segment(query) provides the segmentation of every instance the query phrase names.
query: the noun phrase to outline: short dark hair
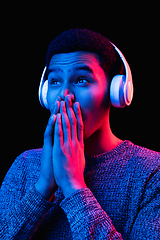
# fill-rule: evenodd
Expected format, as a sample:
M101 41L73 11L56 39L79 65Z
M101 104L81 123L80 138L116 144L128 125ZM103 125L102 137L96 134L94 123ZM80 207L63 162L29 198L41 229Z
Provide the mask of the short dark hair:
M99 55L100 61L100 65L104 71L106 75L112 78L115 75L124 73L124 66L121 59L120 59L119 55L114 48L107 38L103 36L99 33L86 29L71 29L63 32L55 38L53 40L50 44L47 51L46 60L46 64L48 68L49 64L49 63L53 55L61 53L66 53L78 51L83 51L96 53Z

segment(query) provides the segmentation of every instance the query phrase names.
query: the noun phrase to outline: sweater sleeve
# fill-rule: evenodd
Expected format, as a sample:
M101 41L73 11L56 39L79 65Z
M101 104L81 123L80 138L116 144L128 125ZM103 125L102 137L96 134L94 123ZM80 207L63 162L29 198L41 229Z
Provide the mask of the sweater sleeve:
M15 161L9 170L2 184L0 192L0 239L6 240L11 239L17 239L15 240L21 239L25 240L30 238L35 231L38 226L45 215L51 207L55 204L44 199L41 195L36 189L30 177L25 170L24 161L24 153L23 156L19 156Z
M142 196L142 200L139 207L139 211L138 212L131 231L129 239L132 240L136 239L137 240L144 239L151 240L155 240L160 239L160 168L158 165L147 180L144 188Z
M101 207L90 190L86 188L75 191L72 195L62 201L60 205L66 214L71 227L72 235L74 240L79 239L96 239L94 240L103 239L122 239L122 235L115 229L110 218L107 214ZM143 190L144 191L142 197L138 212L134 215L136 216L130 229L127 234L124 234L124 239L136 240L145 239L149 240L160 239L160 172L158 166L152 173L146 183Z
M72 236L74 240L87 239L122 239L122 237L120 233L116 231L115 227L114 227L110 218L107 214L101 207L92 193L89 188L84 188L74 192L72 195L66 198L62 201L60 205L66 214L71 227L72 235Z

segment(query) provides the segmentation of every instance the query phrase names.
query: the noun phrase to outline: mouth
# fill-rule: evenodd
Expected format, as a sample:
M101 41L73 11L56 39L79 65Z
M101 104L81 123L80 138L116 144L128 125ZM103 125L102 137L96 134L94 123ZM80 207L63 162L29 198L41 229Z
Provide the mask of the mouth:
M60 113L60 105L61 101L65 101L67 103L66 97L69 96L71 97L72 107L75 102L75 98L73 94L69 94L65 96L65 99L63 99L59 96L56 97L56 101L55 104L52 105L50 109L51 114L56 114Z

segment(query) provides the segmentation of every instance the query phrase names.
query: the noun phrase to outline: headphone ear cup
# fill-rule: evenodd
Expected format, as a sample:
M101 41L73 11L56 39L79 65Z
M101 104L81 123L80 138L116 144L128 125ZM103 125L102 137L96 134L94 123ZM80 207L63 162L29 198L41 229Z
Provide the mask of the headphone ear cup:
M49 109L47 99L48 85L48 80L46 80L43 85L42 90L41 96L42 100L43 103L46 108Z
M114 107L119 108L123 108L125 106L124 95L124 91L125 77L126 79L125 75L117 75L115 76L114 76L111 82L110 89L110 97L111 103Z
M133 98L133 85L132 81L128 81L125 88L125 102L128 107L131 103Z

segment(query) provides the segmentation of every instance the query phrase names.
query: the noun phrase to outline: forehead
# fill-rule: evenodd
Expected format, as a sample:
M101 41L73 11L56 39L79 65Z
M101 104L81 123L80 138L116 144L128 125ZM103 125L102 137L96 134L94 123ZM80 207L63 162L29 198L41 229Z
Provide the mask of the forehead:
M58 69L64 71L71 71L75 68L80 65L84 65L88 66L94 70L94 69L98 67L101 68L99 64L99 58L98 54L90 52L77 51L77 52L64 53L56 54L51 58L49 65L49 70L55 69L54 70Z

